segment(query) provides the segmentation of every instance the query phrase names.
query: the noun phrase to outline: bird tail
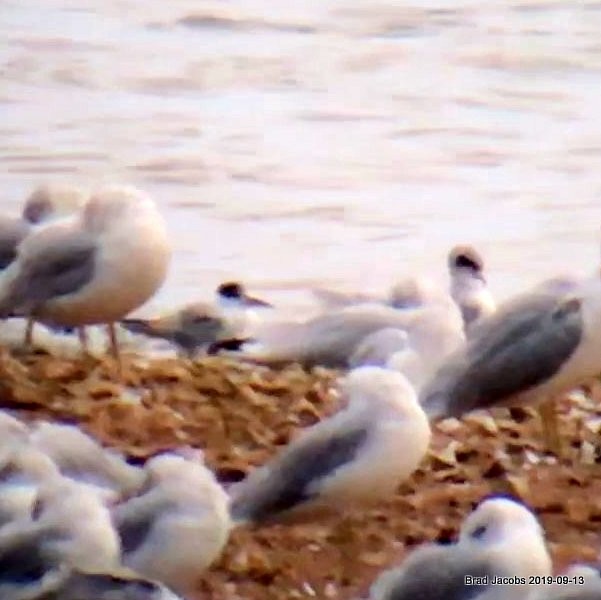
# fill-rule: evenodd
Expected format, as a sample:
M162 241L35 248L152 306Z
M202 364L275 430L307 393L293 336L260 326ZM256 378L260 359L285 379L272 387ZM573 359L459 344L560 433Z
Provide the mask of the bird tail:
M423 409L430 421L440 420L452 416L448 410L449 403L449 399L446 393L439 390L428 390L426 386L420 395L419 401Z
M127 319L120 320L120 325L129 331L136 334L140 334L149 336L153 336L156 332L151 322L151 321L143 319L137 318L131 318Z

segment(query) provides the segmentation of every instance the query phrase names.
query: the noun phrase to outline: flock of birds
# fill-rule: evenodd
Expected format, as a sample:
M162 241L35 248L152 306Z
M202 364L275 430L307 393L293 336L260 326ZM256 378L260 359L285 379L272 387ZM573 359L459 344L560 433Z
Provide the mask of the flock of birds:
M102 447L74 426L43 423L29 426L7 413L0 413L0 600L168 600L191 593L200 573L220 555L233 527L312 519L317 511L343 511L389 496L417 469L430 448L431 422L496 405L540 404L549 450L562 452L552 400L601 371L601 278L556 277L497 307L487 286L482 258L472 247L453 247L448 258L450 289L420 277L403 279L385 297L318 291L322 312L306 321L262 323L256 312L274 309L269 303L249 296L241 284L229 281L218 287L216 302L191 304L171 315L149 320L128 317L157 291L166 277L172 251L165 225L152 199L133 187L108 186L88 195L68 186L43 186L30 195L20 217L0 220L0 317L26 320L24 345L31 345L36 322L58 330L75 329L85 352L88 326L107 325L113 355L121 361L117 325L137 335L165 338L185 354L223 353L260 364L302 363L348 370L340 379L340 411L301 432L284 450L225 490L203 463L202 453L185 447L150 458L143 467L131 465L121 456ZM492 600L600 600L601 580L598 568L576 565L554 583L543 532L534 514L515 499L487 498L465 520L456 544L428 544L413 551L400 567L382 574L370 589L370 600Z

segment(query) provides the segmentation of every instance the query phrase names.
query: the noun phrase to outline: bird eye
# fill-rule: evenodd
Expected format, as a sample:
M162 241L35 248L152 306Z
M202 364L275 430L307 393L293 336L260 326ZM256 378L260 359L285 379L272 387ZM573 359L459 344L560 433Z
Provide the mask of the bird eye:
M471 538L476 539L480 539L484 536L487 531L487 527L483 525L481 525L474 529L470 535Z

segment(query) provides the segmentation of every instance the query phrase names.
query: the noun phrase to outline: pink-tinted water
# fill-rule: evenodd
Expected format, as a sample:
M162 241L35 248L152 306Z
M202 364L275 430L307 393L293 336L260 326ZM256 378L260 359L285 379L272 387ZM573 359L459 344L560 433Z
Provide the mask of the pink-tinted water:
M456 242L473 242L488 259L491 285L499 296L507 296L544 277L564 270L590 271L599 263L601 229L601 2L544 0L430 1L306 0L290 3L273 0L186 1L80 0L11 0L0 2L0 208L13 211L36 183L57 178L93 187L105 181L127 181L151 192L160 204L173 235L175 254L171 277L153 304L165 307L208 295L219 280L236 276L281 302L301 302L293 289L317 285L347 288L385 288L397 275L422 270L442 277L446 252Z

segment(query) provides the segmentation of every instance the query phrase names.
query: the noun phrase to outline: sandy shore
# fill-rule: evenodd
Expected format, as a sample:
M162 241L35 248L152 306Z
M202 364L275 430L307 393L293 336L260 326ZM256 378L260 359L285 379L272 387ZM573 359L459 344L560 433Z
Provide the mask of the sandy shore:
M257 531L243 527L234 532L221 560L199 578L197 599L228 600L242 599L281 600L293 598L356 598L365 593L378 570L401 560L408 549L426 540L454 538L462 518L480 498L495 491L516 494L536 510L545 527L557 571L574 560L595 560L601 546L601 457L599 431L601 424L601 387L595 381L582 393L571 394L560 403L562 431L570 457L560 461L543 454L539 420L532 409L499 410L493 415L470 416L461 422L450 420L436 428L432 452L419 471L390 500L359 509L343 520L334 516L314 525L271 526ZM214 358L194 362L127 356L121 377L112 360L64 359L43 354L19 356L2 349L0 353L0 404L30 419L43 418L75 422L107 444L137 458L185 443L204 449L207 462L224 482L239 480L251 467L262 463L304 427L335 411L338 402L330 387L337 374L320 368L307 373L297 366L275 371Z

